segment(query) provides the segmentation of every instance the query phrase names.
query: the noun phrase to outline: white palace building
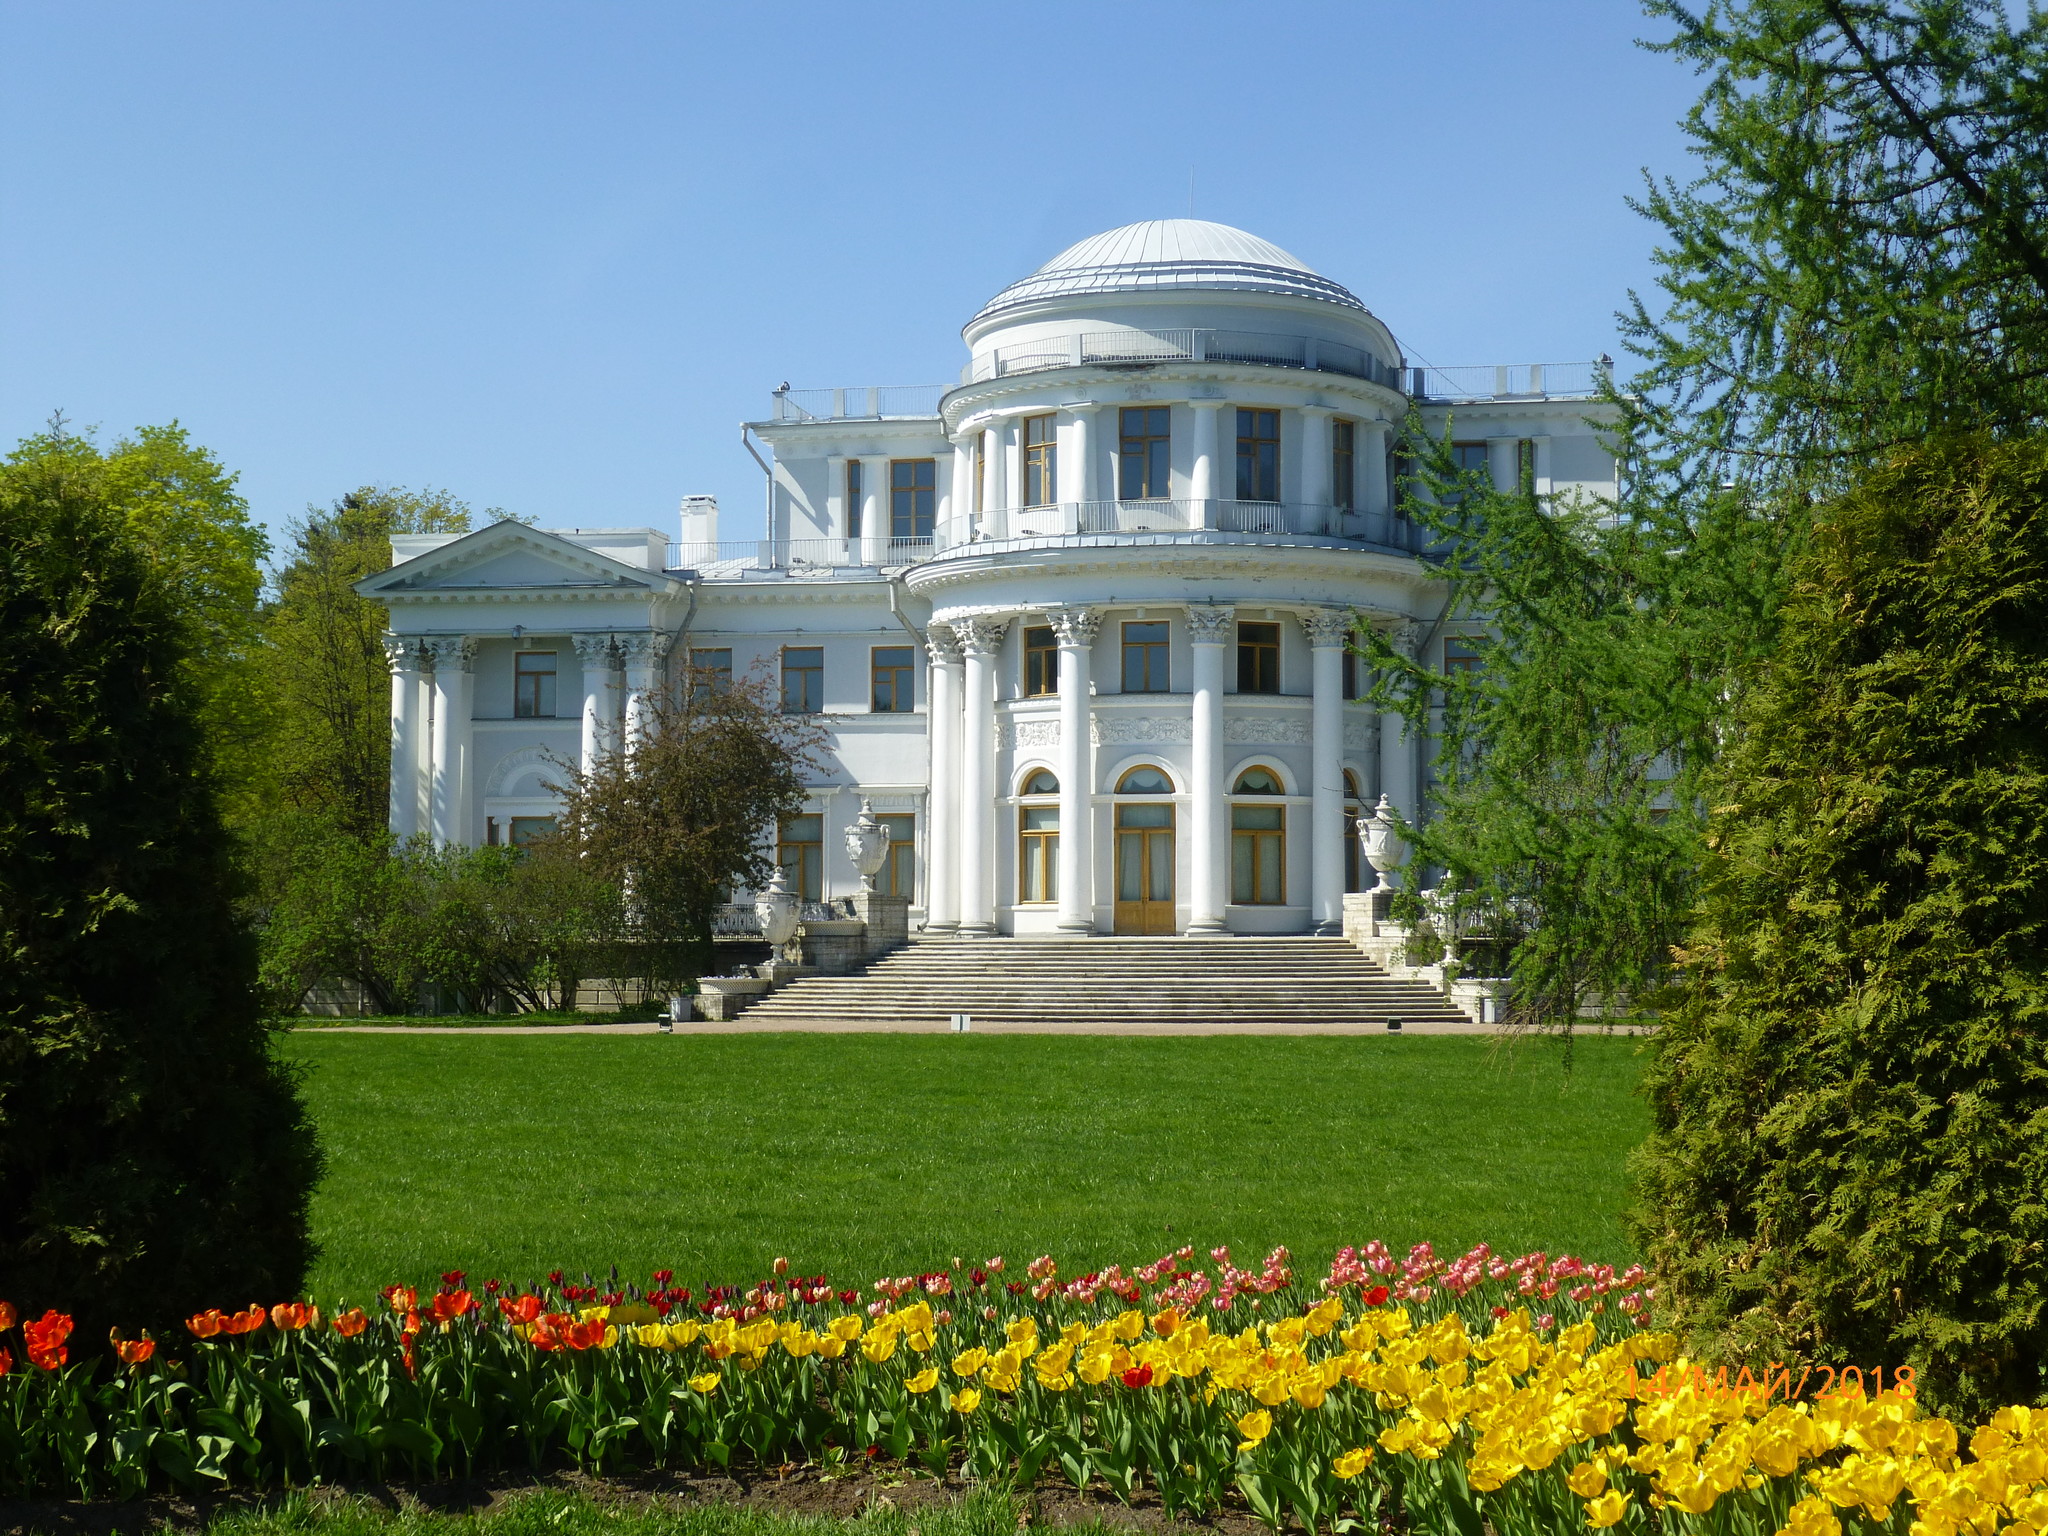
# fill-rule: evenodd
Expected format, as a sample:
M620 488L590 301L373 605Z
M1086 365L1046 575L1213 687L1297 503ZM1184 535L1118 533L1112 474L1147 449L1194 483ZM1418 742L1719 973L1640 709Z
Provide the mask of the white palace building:
M1504 485L1529 472L1539 494L1614 493L1615 465L1595 430L1594 364L1443 369L1411 366L1387 326L1348 290L1262 238L1216 223L1177 219L1134 224L1083 240L995 295L964 327L968 358L955 385L779 391L747 431L766 448L767 538L721 545L711 497L685 499L678 543L656 527L541 530L508 521L465 535L394 538L395 565L359 588L388 609L393 680L392 826L460 843L519 842L550 823L552 759L588 758L631 728L643 698L685 663L769 677L789 710L816 714L828 744L806 813L773 831L792 882L812 901L851 894L859 884L841 833L867 797L894 834L883 881L928 934L1333 933L1348 889L1363 889L1353 820L1382 793L1411 818L1426 814L1428 744L1366 703L1346 637L1363 624L1446 669L1470 663L1472 619L1453 613L1392 493L1391 441L1410 406Z

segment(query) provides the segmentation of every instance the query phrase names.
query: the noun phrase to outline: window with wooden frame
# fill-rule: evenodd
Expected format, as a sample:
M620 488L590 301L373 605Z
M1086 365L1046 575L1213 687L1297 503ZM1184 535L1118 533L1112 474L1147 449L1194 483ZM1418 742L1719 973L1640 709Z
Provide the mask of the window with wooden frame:
M1480 488L1491 488L1489 453L1488 446L1484 441L1472 442L1453 442L1452 447L1452 460L1463 484L1444 499L1448 505L1461 505L1467 494L1466 486L1476 484Z
M845 465L846 536L850 539L862 538L864 503L863 461L850 457Z
M552 651L517 651L514 657L514 714L516 718L548 718L556 716L557 654Z
M1346 510L1355 509L1356 467L1356 423L1345 419L1337 419L1332 422L1331 498L1334 506Z
M1057 499L1057 417L1047 414L1025 418L1022 423L1022 439L1024 458L1024 506L1052 505Z
M1276 623L1250 623L1240 622L1237 627L1238 691L1245 694L1278 694L1280 690L1280 625Z
M1285 902L1285 806L1255 803L1232 805L1232 903L1238 905L1279 905ZM1240 796L1279 796L1284 792L1278 778L1267 769L1253 767L1239 777L1232 794Z
M878 821L888 828L891 834L886 862L877 883L882 894L901 898L907 901L915 899L915 871L916 867L915 816L910 814L878 815Z
M1057 693L1058 653L1055 632L1050 626L1026 627L1023 632L1023 651L1024 659L1023 694L1028 697L1053 695Z
M890 466L890 538L895 541L930 540L934 534L936 495L936 462L931 459L892 460Z
M1358 823L1369 814L1357 776L1351 770L1344 770L1343 777L1345 802L1343 823L1345 886L1346 893L1359 892L1369 888L1365 875L1368 867L1362 856Z
M1119 414L1120 429L1118 494L1120 499L1164 499L1170 497L1170 410L1165 407L1124 407Z
M540 839L554 835L557 830L557 819L552 816L514 816L509 819L508 834L509 845L513 847L524 847Z
M905 713L914 711L914 687L915 669L913 648L907 646L874 647L871 652L871 710L878 713Z
M1127 693L1170 692L1169 663L1169 625L1162 621L1129 621L1122 625L1122 691Z
M800 714L817 713L823 711L823 647L787 647L782 654L782 708L785 713Z
M726 691L731 686L732 666L732 653L730 648L692 648L689 654L690 678L693 702L700 704L713 693Z
M1021 789L1019 810L1018 901L1025 904L1053 903L1058 899L1059 806L1054 798L1058 792L1058 779L1046 769L1032 771Z
M1443 641L1443 669L1446 674L1477 672L1482 664L1481 654L1468 637L1448 636Z
M1238 409L1237 414L1237 500L1276 502L1280 499L1280 423L1278 410Z
M805 902L823 900L823 816L818 814L807 814L784 819L778 824L777 863L782 870L787 888Z
M1363 630L1354 629L1348 636L1342 662L1342 697L1349 702L1363 698L1369 684L1372 669L1364 656L1360 654L1363 644Z

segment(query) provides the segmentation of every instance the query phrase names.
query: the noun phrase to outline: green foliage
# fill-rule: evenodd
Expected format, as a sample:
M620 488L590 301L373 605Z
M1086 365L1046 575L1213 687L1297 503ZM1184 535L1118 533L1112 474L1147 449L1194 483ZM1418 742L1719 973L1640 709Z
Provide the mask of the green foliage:
M203 572L233 567L230 557L182 559L180 539L138 512L132 468L55 437L31 444L0 470L0 1189L0 1287L19 1302L76 1310L85 1328L166 1317L214 1295L293 1290L313 1257L305 1209L321 1160L289 1069L272 1058L254 987L255 948L233 909L234 875L216 803L204 729L209 699L199 659L221 657L230 602Z
M415 1502L397 1505L369 1497L295 1494L267 1507L223 1513L205 1528L207 1536L913 1536L1013 1536L1032 1522L1028 1510L1009 1492L979 1486L953 1501L908 1500L901 1493L860 1503L858 1514L834 1515L784 1512L755 1497L716 1502L669 1500L623 1501L602 1491L572 1491L545 1485L528 1492L495 1496L488 1505L472 1510L437 1509ZM1128 1527L1093 1520L1060 1524L1067 1536L1109 1536Z
M2048 71L2048 15L1982 0L1714 0L1703 7L1649 0L1648 14L1673 23L1673 35L1655 47L1696 68L1706 87L1684 124L1700 170L1696 181L1653 181L1638 208L1663 230L1661 316L1637 299L1623 319L1629 343L1650 365L1632 383L1632 436L1640 470L1706 489L1729 477L1759 487L1840 487L1884 449L1944 429L2030 430L2048 410Z
M800 812L822 732L804 717L781 714L765 681L688 670L672 695L652 694L646 700L646 725L635 741L602 757L590 770L563 763L561 843L631 899L621 906L622 923L610 937L624 970L655 994L673 990L707 972L713 955L712 916L731 892L766 885L774 869L772 844L764 844L762 830Z
M1729 752L1708 787L1715 799L1700 918L1686 955L1685 996L1659 1036L1648 1084L1657 1130L1639 1155L1637 1225L1679 1324L1713 1352L1747 1361L1791 1359L1915 1366L1937 1402L1966 1411L2041 1397L2048 1349L2048 621L2048 443L1969 440L1900 455L1825 514L1796 576L1777 649L1746 690Z
M268 800L252 832L261 837L279 803L320 815L364 839L383 830L387 821L391 682L384 646L386 611L355 593L353 584L390 566L392 534L467 531L472 517L468 506L443 491L411 492L399 487L364 486L291 525L289 558L277 572L263 618L263 680L271 722L266 744L276 795Z

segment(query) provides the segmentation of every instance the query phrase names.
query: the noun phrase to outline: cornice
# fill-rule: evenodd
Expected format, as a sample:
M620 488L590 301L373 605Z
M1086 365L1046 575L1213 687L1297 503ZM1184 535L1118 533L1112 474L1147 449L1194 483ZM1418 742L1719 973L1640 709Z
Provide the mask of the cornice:
M1234 395L1280 389L1315 396L1332 393L1341 400L1366 402L1395 424L1405 415L1408 400L1397 391L1351 375L1276 365L1171 361L1151 364L1100 365L1090 364L1035 370L955 387L941 398L939 410L947 436L957 436L974 417L1006 415L1001 403L1048 390L1085 391L1092 399L1052 403L1056 405L1081 406L1163 398L1167 403L1205 397L1188 393L1182 386L1205 384ZM1329 401L1311 400L1304 403L1329 405Z
M967 547L977 553L944 555L909 570L904 580L909 592L922 595L1023 575L1048 578L1092 575L1133 570L1155 575L1184 574L1191 578L1217 573L1251 573L1328 579L1331 575L1391 576L1419 589L1442 584L1417 557L1335 544L1265 544L1225 542L1229 534L1215 540L1163 539L1153 544L1127 543L1018 545L1022 541L994 541Z

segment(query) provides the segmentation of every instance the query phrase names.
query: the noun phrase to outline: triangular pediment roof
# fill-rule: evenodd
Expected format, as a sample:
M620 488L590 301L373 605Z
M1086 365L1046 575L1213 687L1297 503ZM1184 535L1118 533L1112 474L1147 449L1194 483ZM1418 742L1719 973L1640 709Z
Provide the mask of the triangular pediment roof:
M462 536L356 583L356 592L373 600L448 593L503 593L509 596L537 591L572 591L603 595L660 597L685 591L688 583L664 572L636 567L552 533L508 520Z

